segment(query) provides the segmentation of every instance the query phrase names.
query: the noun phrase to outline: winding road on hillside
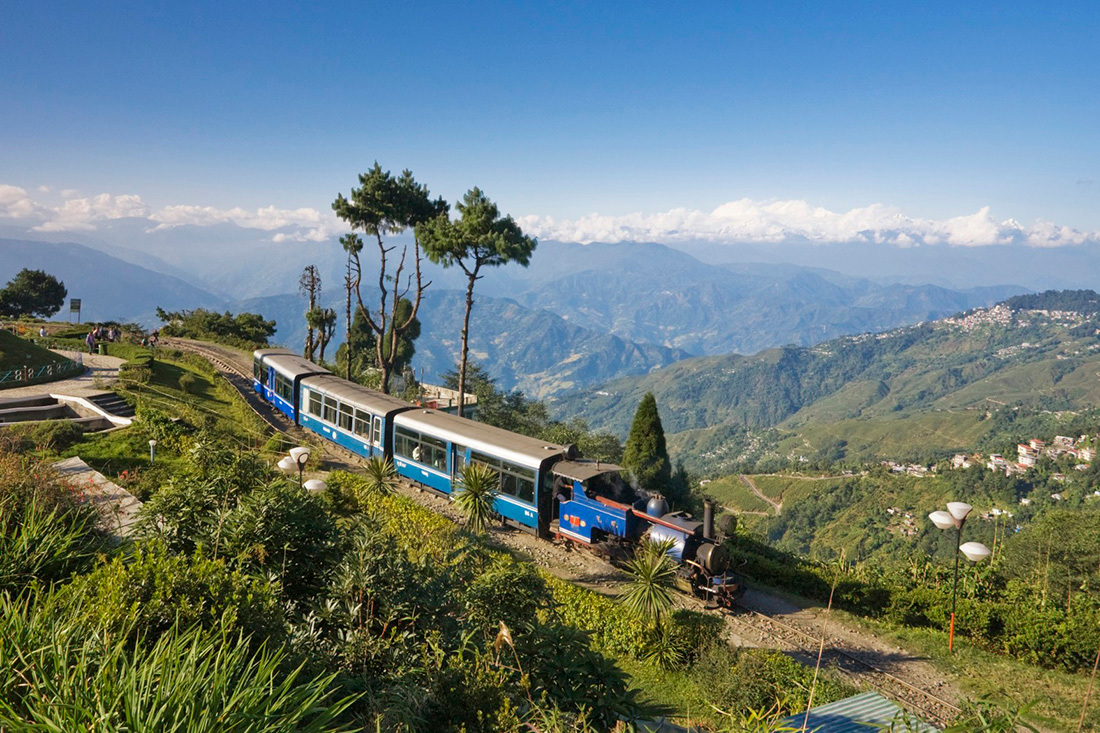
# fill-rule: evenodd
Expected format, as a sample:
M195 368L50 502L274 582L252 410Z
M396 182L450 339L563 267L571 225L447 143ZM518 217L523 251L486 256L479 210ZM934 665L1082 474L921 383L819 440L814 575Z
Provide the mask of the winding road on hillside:
M782 501L777 502L769 497L759 490L750 476L740 473L739 478L755 495L773 508L776 516L780 515L782 511Z
M864 629L848 625L816 603L788 599L757 590L749 590L736 613L722 612L731 641L744 646L777 649L812 667L823 643L822 662L863 688L876 690L889 696L923 718L943 726L959 712L960 694L950 680L925 659L887 642ZM556 576L613 598L619 594L627 577L619 568L592 554L569 545L542 541L528 533L495 526L487 535L493 544L519 553ZM353 469L364 464L364 459L291 424L284 416L257 398L251 387L251 355L228 347L181 339L166 339L166 346L194 352L208 359L264 420L275 429L309 445L319 446L330 469ZM400 493L458 523L461 519L450 500L413 485L402 483ZM677 596L677 606L705 611L702 601L686 596ZM747 476L741 477L751 490L779 511L782 507L761 493Z

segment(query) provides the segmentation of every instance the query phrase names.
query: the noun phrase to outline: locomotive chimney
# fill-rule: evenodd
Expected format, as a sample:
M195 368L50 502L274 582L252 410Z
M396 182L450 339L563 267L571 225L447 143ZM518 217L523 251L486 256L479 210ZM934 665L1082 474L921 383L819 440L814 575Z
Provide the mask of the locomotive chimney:
M714 527L714 517L715 501L708 499L704 500L703 525L703 538L712 540L715 538Z

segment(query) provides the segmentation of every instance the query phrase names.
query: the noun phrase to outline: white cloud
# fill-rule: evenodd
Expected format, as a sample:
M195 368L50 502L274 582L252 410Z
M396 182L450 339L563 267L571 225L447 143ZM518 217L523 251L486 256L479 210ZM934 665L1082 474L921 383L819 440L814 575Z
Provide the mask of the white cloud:
M94 231L100 223L119 219L134 218L147 220L150 233L183 226L209 226L219 224L230 224L245 228L273 232L272 239L276 241L322 242L347 228L331 211L322 212L312 208L282 209L271 206L248 210L238 207L228 209L184 204L151 209L138 194L114 195L107 193L77 199L77 190L67 189L60 192L63 200L57 207L33 200L25 188L0 183L0 219L21 220L34 230L43 232Z
M894 207L877 203L840 213L800 200L757 200L745 198L723 204L710 211L676 207L664 212L611 216L595 213L568 221L548 216L530 215L518 219L525 231L543 238L581 242L653 241L670 243L693 240L721 243L844 242L859 241L903 247L942 245L963 247L1016 244L1047 248L1100 241L1100 231L1083 231L1041 219L1028 227L1013 219L997 220L986 206L971 214L940 220L912 218ZM93 231L103 222L127 218L146 220L150 234L184 226L202 227L225 224L268 232L275 242L322 242L346 231L348 227L331 211L308 208L283 209L272 206L250 209L181 204L152 209L137 194L103 194L78 198L75 190L63 189L61 205L54 206L37 201L23 187L0 184L0 219L12 219L41 232Z
M41 185L37 187L37 191L44 194L48 194L52 192L53 187L48 185Z
M165 207L151 214L148 218L157 223L153 230L162 230L183 225L202 226L224 223L232 223L242 227L266 230L273 230L288 227L307 227L313 229L331 229L337 220L334 214L326 216L313 208L279 209L273 206L264 207L251 211L238 207L230 209L219 209L215 207L180 205Z
M12 185L0 184L0 218L25 219L35 217L40 207L30 199L25 189Z
M722 204L710 212L681 208L651 214L635 213L618 216L592 214L573 220L559 220L552 217L533 215L518 219L525 230L536 236L564 241L591 242L649 241L670 242L697 240L721 243L794 241L820 243L861 241L907 247L929 244L945 244L953 246L985 246L1017 243L1045 247L1079 244L1088 241L1100 242L1100 232L1087 232L1041 220L1027 227L1012 219L997 221L987 206L974 213L940 221L909 217L894 207L874 204L844 212L835 212L800 200L760 201L746 198Z
M38 231L48 232L63 231L90 231L95 229L95 223L124 218L144 218L149 216L150 211L140 196L128 194L114 196L110 194L104 193L92 197L66 200L61 206L50 209L48 219L33 228Z

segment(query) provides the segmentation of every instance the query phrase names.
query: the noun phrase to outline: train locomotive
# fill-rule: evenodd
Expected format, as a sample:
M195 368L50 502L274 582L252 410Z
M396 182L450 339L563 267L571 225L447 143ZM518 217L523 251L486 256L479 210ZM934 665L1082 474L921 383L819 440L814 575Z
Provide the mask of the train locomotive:
M296 424L363 457L390 457L399 475L447 497L457 489L464 467L472 462L492 467L501 476L493 507L507 522L547 540L557 538L583 545L619 560L641 539L669 542L669 554L680 563L676 576L677 586L715 606L731 607L744 590L740 577L730 571L730 555L714 534L713 502L707 502L702 523L681 512L670 512L664 498L636 488L624 480L622 467L581 458L575 446L552 444L442 411L419 406L339 378L327 370L285 349L260 349L253 354L253 390Z

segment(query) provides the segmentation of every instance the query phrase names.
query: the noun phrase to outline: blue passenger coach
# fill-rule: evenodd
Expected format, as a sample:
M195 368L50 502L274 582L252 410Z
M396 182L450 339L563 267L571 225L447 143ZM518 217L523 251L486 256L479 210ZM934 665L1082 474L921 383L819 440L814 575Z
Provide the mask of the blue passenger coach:
M265 349L254 352L254 371L253 388L264 398L297 424L300 386L302 378L331 372L285 349Z
M570 447L553 444L431 409L415 409L394 416L393 457L398 473L444 494L450 494L460 481L463 470L468 463L479 463L493 468L501 477L494 508L504 518L545 536L549 529L549 516L538 508L543 504L549 505L552 487L550 467L571 451Z
M414 405L389 395L358 385L328 374L304 378L300 389L299 418L301 425L349 450L365 457L389 455L388 446L392 445L393 417L401 412L416 409Z

